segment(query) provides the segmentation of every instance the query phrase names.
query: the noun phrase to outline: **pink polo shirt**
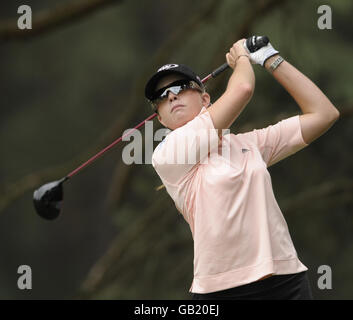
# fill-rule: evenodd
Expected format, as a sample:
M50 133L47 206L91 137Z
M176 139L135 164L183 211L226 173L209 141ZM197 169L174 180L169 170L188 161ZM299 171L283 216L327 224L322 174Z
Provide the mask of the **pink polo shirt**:
M202 108L200 114L183 126L169 133L153 152L152 164L178 209L189 224L194 242L194 276L190 291L194 293L208 293L232 288L253 282L269 274L292 274L308 270L299 260L290 235L287 224L274 196L268 167L307 146L302 137L299 119L299 115L288 118L268 127L241 134L226 134L220 140L217 135L210 115L206 108Z

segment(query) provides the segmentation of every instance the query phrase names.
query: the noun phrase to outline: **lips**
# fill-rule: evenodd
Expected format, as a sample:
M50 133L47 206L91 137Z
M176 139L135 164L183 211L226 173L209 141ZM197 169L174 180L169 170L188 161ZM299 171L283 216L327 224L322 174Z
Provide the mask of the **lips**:
M179 104L174 106L171 108L171 113L175 111L174 110L178 109L176 108L184 107L184 105Z

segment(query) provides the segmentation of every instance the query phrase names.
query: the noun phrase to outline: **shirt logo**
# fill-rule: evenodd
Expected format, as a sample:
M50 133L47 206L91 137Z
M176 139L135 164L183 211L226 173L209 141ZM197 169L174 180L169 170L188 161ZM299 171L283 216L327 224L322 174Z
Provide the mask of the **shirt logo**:
M240 149L242 150L242 153L245 153L251 150L244 148Z

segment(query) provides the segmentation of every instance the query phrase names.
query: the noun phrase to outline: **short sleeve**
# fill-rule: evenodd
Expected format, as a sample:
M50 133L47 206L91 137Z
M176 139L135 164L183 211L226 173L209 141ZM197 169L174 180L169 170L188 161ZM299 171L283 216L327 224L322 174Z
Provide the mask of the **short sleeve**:
M165 138L155 149L152 156L152 165L160 177L162 182L176 185L189 174L191 170L201 163L207 161L208 154L218 147L219 138L210 115L206 108L202 108L200 114L183 126L176 129L168 134Z
M252 142L256 144L264 160L268 167L299 151L309 145L303 140L299 116L297 115L292 117L282 120L275 124L262 129L256 129L251 132L243 134L245 138L249 138Z

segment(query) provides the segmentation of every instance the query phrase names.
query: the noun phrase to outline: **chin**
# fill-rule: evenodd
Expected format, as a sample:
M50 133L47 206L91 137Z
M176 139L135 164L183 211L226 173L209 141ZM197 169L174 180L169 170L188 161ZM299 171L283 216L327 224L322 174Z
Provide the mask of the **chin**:
M183 126L184 125L189 121L191 120L179 119L178 120L173 122L175 125L176 123L176 125L173 130ZM170 128L173 126L168 127Z
M188 114L186 115L180 116L178 123L178 127L185 125L186 123L194 119L196 117Z
M198 114L197 112L194 114L189 113L191 112L185 113L183 112L179 114L174 118L176 118L174 122L175 123L177 123L177 126L174 128L176 129L184 125L195 118Z

